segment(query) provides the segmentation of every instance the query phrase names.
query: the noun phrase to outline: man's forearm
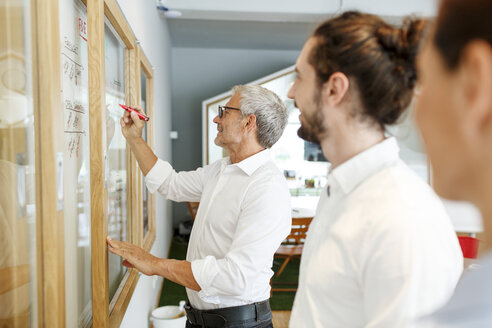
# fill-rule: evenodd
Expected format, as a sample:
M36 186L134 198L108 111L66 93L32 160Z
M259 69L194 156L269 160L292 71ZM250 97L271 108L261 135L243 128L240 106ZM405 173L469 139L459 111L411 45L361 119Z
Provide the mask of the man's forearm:
M128 139L128 143L133 153L136 158L140 168L145 177L149 171L150 171L157 161L158 159L152 150L145 141L141 138L136 138L134 139Z
M176 283L196 291L200 291L201 288L196 281L193 275L190 262L184 260L164 259L160 259L158 270L157 274Z

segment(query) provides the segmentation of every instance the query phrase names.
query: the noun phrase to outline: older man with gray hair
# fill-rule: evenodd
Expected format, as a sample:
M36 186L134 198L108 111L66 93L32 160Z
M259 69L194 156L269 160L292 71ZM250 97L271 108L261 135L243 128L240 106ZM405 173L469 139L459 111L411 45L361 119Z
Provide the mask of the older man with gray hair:
M270 158L270 148L279 140L287 123L288 115L286 108L277 95L260 85L234 86L232 96L225 106L218 106L218 114L214 119L218 132L215 143L229 152L229 157L193 171L176 173L169 163L157 158L141 137L144 123L135 113L126 113L121 120L122 131L138 161L150 192L157 191L169 200L200 202L189 242L186 261L157 258L134 245L108 238L109 250L125 259L124 264L136 268L146 275L159 275L186 287L189 300L187 307L187 327L272 327L269 301L273 256L280 243L289 234L291 222L290 197L285 179Z

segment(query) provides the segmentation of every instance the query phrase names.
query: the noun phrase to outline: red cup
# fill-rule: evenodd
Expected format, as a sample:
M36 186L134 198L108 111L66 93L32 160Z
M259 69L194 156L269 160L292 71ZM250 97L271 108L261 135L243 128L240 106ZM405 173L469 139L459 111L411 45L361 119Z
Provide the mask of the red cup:
M475 259L477 258L479 245L479 239L473 237L465 236L458 236L459 241L463 254L464 258Z

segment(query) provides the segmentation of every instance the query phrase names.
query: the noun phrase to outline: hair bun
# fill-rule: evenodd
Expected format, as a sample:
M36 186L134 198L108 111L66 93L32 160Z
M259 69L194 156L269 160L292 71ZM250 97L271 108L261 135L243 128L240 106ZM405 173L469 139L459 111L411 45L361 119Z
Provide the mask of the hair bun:
M386 24L378 26L375 33L380 45L394 63L395 65L394 73L402 75L406 85L413 88L417 80L417 74L415 64L415 60L423 33L427 25L427 21L423 19L409 19L404 20L402 28L396 28Z
M407 51L406 42L406 33L403 29L395 28L387 24L377 27L376 32L376 36L380 44L386 52L399 56L405 55Z
M328 81L334 72L341 72L351 79L351 86L360 101L360 110L355 111L362 117L366 117L379 124L383 129L385 125L395 123L408 106L413 98L413 89L417 79L415 65L415 59L419 46L420 38L425 27L425 21L412 19L405 20L401 28L395 28L377 16L358 12L347 12L324 22L313 32L313 37L316 43L311 50L308 60L316 72L317 83L319 88Z

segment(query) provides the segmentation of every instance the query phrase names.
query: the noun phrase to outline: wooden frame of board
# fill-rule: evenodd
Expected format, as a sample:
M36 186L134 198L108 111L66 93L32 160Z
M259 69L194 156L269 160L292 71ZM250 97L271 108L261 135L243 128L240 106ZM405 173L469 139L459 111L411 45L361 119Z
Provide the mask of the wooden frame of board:
M56 154L63 152L62 117L58 111L62 106L60 94L61 85L60 64L60 53L58 7L58 1L31 0L31 22L33 73L33 92L36 170L36 215L37 223L36 227L37 289L37 321L39 326L48 327L65 327L65 289L64 244L64 211L58 209L57 188L57 167Z
M148 59L140 46L137 46L137 53L138 57L137 66L137 80L138 78L137 97L140 107L141 93L142 91L140 82L141 72L146 76L146 114L153 119L154 117L153 101L154 93L153 69ZM140 245L147 251L149 252L155 240L155 195L148 193L148 230L146 234L143 228L143 210L139 211L139 226L141 233L138 234L140 239L138 245ZM147 129L147 141L150 147L154 150L154 137L153 124L148 124ZM138 204L142 204L143 209L143 190L140 190L139 195L139 200ZM142 183L138 183L139 189L142 189ZM143 179L142 173L137 175L142 179Z
M60 164L57 158L64 151L62 100L60 93L62 86L61 75L59 1L31 0L30 5L30 30L24 33L30 33L32 54L32 88L34 123L34 132L36 227L36 306L35 321L42 327L66 327L65 269L64 212L58 194ZM105 55L104 34L105 18L107 18L125 46L125 100L128 105L139 105L140 69L147 75L147 98L149 115L153 117L153 74L152 67L142 51L138 49L136 39L121 10L115 0L82 0L87 9L88 53L90 136L91 225L92 297L92 318L85 320L86 326L101 327L116 327L120 325L139 277L137 270L129 269L124 276L113 298L109 301L108 254L106 242L108 213L108 191L105 186L105 162L104 155L106 144L104 108L105 104ZM149 251L155 239L155 199L151 195L149 213L149 232L142 236L141 194L139 190L141 174L127 146L127 205L128 241L140 245ZM153 147L153 126L152 121L148 126L148 143Z
M127 105L133 106L137 104L136 99L137 92L135 83L136 39L121 10L114 0L87 0L89 44L89 98L91 122L90 126L91 174L92 266L93 327L116 327L120 325L139 277L138 272L134 269L129 269L124 276L111 302L109 301L108 253L106 244L107 228L107 210L108 192L104 185L105 177L104 159L105 145L104 117L105 95L105 53L104 36L105 16L125 45L125 95ZM128 241L134 243L138 241L137 210L137 170L134 157L127 150L127 160L128 220Z

